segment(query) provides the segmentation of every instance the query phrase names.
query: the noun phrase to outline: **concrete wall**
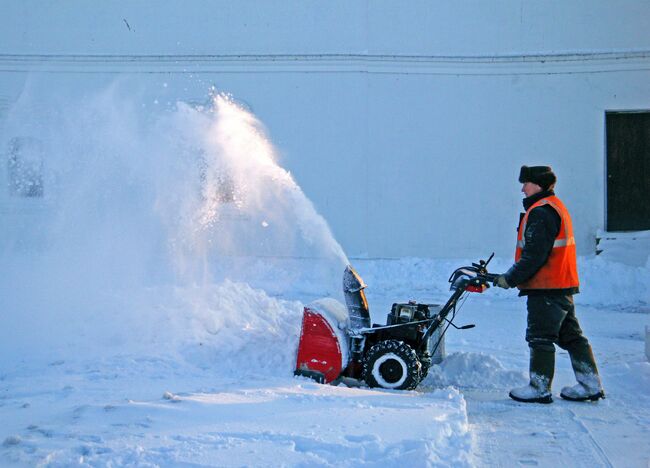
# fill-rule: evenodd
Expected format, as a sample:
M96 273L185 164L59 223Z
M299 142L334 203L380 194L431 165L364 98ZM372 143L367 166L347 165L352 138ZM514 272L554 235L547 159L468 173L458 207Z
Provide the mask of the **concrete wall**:
M434 2L419 0L409 2L377 0L319 2L315 0L252 0L236 1L202 0L156 0L90 2L83 0L25 0L18 2L2 0L0 52L14 54L156 54L163 55L353 53L453 56L479 56L562 53L568 52L646 50L650 48L648 2L624 0L614 2L603 0L544 1L504 0L494 2L445 0Z
M81 2L2 2L0 6L0 105L10 106L27 84L65 89L106 85L120 75L136 79L145 89L148 102L204 99L208 86L215 85L248 105L268 127L271 138L281 151L282 165L289 169L330 225L348 254L375 257L424 256L447 257L512 254L521 196L516 178L521 164L551 164L559 176L557 191L573 213L580 253L593 253L596 230L605 227L605 110L650 110L650 3L643 1L538 2L518 1L488 2L281 2Z

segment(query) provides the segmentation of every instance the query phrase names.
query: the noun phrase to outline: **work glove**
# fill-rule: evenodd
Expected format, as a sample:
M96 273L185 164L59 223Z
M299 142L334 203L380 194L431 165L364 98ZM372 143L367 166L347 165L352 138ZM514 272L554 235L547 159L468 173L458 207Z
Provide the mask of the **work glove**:
M511 287L510 286L506 280L505 275L501 274L494 280L494 285L504 289L508 289Z

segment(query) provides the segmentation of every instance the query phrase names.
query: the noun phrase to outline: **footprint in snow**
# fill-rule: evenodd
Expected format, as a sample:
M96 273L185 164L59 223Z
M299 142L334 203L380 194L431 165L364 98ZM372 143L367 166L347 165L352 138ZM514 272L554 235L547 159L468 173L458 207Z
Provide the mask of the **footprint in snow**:
M17 435L14 435L6 437L3 443L3 447L10 447L19 445L22 441L22 439Z

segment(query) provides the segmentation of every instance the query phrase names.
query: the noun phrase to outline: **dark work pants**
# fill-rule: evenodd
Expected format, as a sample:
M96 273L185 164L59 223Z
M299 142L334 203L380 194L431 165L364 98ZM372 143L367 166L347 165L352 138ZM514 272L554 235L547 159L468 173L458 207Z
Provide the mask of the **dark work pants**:
M572 295L534 295L527 298L528 319L526 338L531 351L530 362L531 384L549 389L553 379L555 363L555 344L568 351L576 377L580 380L579 375L586 374L598 375L596 364L590 344L584 335L575 314L575 309ZM535 384L534 380L538 381L544 384Z
M528 323L526 333L526 340L531 348L551 352L555 352L554 343L567 351L578 350L590 345L584 336L575 314L573 296L549 295L534 296L528 296L527 302L528 316Z

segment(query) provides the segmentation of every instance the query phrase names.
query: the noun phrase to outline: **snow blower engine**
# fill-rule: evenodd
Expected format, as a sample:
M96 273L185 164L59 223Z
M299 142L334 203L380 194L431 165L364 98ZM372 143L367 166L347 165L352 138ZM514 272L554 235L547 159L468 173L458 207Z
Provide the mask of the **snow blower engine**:
M487 273L487 266L494 254L486 261L482 260L469 266L458 268L450 276L452 295L444 305L418 303L414 301L393 304L385 325L371 324L368 304L364 293L365 283L350 265L344 270L343 283L346 305L332 298L321 299L305 306L294 374L308 377L320 383L336 382L345 377L365 381L368 386L392 389L414 389L426 375L434 357L449 326L459 329L473 328L474 324L458 327L453 324L459 300L468 292L484 292L498 275Z

